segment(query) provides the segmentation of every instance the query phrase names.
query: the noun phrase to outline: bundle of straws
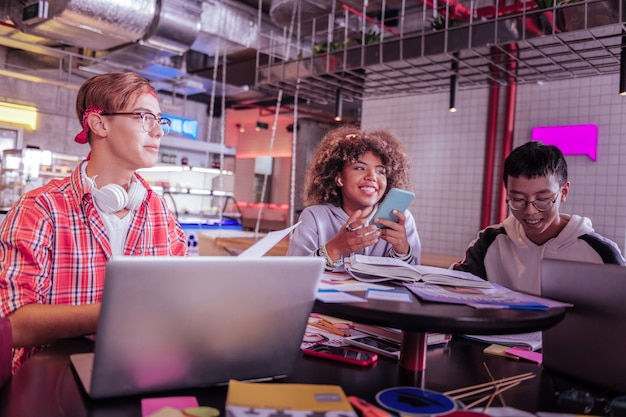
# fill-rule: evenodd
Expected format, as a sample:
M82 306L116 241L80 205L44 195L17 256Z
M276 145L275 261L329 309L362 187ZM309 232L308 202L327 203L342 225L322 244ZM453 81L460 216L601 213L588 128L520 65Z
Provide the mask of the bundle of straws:
M445 392L444 394L449 396L455 400L459 400L474 397L480 394L489 393L466 405L468 410L479 405L484 402L486 402L483 412L485 412L492 404L497 396L502 406L506 406L504 399L501 393L517 386L523 381L534 378L534 374L530 372L500 379L495 380L492 374L484 362L483 364L492 381L484 383L461 388Z

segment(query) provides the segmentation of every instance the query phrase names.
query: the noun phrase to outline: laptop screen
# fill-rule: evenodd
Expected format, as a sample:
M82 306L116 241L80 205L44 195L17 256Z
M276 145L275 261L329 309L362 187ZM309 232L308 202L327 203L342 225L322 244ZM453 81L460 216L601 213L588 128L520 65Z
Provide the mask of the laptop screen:
M290 372L300 352L299 348L314 301L318 282L323 270L323 259L311 257L272 257L241 259L234 257L117 257L108 262L96 344L90 395L99 398L226 383L231 379L247 380L259 378L283 376Z
M626 393L626 361L623 356L626 349L626 334L623 330L626 322L626 268L618 265L597 264L545 259L541 264L542 296L574 304L567 311L564 320L543 333L543 364L545 368L613 391Z

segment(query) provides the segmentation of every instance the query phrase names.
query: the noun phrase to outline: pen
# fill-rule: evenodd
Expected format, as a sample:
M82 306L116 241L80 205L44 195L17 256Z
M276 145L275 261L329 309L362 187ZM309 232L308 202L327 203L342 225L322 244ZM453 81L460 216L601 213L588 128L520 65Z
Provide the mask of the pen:
M337 326L331 322L323 318L319 318L318 321L321 324L328 327L332 327L337 328Z
M356 408L358 413L362 417L391 417L391 415L385 411L358 397L354 396L347 396L348 399L352 406Z
M348 320L333 318L335 317L326 316L316 313L311 313L310 317L325 321L339 328L354 328L354 326L352 322Z
M342 330L327 322L328 324L322 323L324 322L318 321L320 322L310 322L307 324L320 329L321 329L340 336L346 337L350 335L349 333L345 332Z
M347 332L338 326L331 322L323 318L320 318L319 321L323 326L325 326L334 330L338 330L341 334L341 335L345 337L350 336L350 333Z

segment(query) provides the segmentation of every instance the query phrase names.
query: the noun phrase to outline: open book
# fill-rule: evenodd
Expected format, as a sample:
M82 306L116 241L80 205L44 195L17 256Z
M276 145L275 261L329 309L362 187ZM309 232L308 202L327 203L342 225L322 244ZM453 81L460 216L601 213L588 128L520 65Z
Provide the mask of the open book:
M571 304L562 302L511 290L493 282L491 288L457 288L427 285L420 283L405 283L405 287L422 300L433 302L449 303L456 304L465 304L475 308L486 308L538 310L544 310L555 307L568 307L573 305Z
M398 259L387 257L379 257L353 254L344 261L344 268L351 276L360 281L367 282L379 282L393 280L397 280L407 282L421 282L425 283L460 287L483 288L491 288L492 284L470 273L462 271L458 271L437 267L418 265L411 265Z
M483 342L508 346L515 346L524 348L532 351L536 351L542 348L542 332L540 331L518 334L492 335L462 335L466 338Z

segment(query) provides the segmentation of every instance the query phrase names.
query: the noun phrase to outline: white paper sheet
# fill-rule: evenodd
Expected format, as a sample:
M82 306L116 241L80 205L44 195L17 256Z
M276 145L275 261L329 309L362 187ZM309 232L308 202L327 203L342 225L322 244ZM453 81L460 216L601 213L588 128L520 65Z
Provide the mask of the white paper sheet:
M241 253L238 257L251 258L261 257L265 254L273 247L284 238L302 222L298 222L292 226L285 229L270 232L265 236Z

